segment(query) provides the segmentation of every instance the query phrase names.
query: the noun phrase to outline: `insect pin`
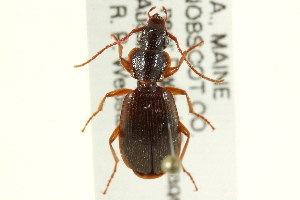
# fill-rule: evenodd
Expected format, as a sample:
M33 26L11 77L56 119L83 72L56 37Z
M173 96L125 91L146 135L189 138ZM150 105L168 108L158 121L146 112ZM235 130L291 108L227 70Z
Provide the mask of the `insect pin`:
M161 168L161 163L164 158L171 154L171 148L181 161L185 154L190 138L190 133L186 127L180 122L177 111L173 95L185 95L189 108L189 112L202 119L214 130L214 128L208 120L194 111L192 103L186 91L178 88L170 87L161 87L156 84L177 72L184 61L196 74L205 79L215 83L220 83L225 80L215 80L205 76L192 67L191 63L187 60L186 55L191 51L202 44L203 41L190 47L186 51L182 51L176 37L166 30L165 22L168 18L165 7L161 7L166 15L164 19L157 13L150 15L150 12L157 7L152 7L148 12L148 21L146 25L132 30L128 35L120 39L112 35L115 41L102 49L87 61L73 67L80 67L86 65L107 49L117 44L120 63L123 67L133 78L137 79L137 88L133 90L124 88L115 90L107 93L101 101L98 108L87 121L82 131L83 132L91 120L102 110L106 98L111 97L125 96L122 106L119 123L113 132L109 139L109 144L115 163L114 168L103 194L106 194L108 188L117 170L117 165L119 160L112 145L116 138L119 138L120 153L124 162L138 177L146 179L152 179L160 177L165 173ZM126 61L122 56L122 43L126 42L132 34L140 32L137 42L138 47L132 49L129 54ZM181 56L177 66L171 67L171 60L169 54L163 50L168 46L170 39L174 41ZM195 182L191 175L182 165L182 169L190 178L197 192L197 187ZM185 135L187 139L181 152L181 134ZM171 145L169 141L170 136L172 138Z

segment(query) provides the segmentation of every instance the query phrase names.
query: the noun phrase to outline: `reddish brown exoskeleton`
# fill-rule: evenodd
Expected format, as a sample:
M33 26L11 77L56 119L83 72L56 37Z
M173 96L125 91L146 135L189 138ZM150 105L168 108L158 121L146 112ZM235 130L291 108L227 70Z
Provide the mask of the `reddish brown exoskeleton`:
M186 54L203 43L203 41L191 47L183 52L178 43L177 38L166 30L165 22L167 19L167 13L166 8L162 7L166 16L165 18L160 17L157 13L151 16L150 13L156 7L152 7L148 13L149 20L146 25L133 30L126 36L119 40L113 35L115 42L108 45L86 62L74 67L80 67L85 65L94 59L105 50L114 45L118 45L120 62L124 68L133 78L137 79L137 88L133 90L123 88L107 93L100 103L98 109L87 121L82 131L84 131L89 122L102 110L106 97L116 97L126 95L124 99L120 116L120 123L113 132L109 140L109 145L115 161L114 170L103 193L105 194L115 174L119 160L112 145L114 140L119 136L120 150L124 163L138 176L142 178L149 179L158 178L164 174L161 168L161 162L163 158L170 154L172 148L182 161L190 139L190 134L186 127L179 120L179 119L173 95L185 95L189 106L189 112L202 119L214 129L210 122L202 116L194 112L191 101L186 91L177 88L169 87L159 87L157 83L177 72L184 61L198 75L207 80L217 83L223 82L224 80L215 80L207 77L195 70L186 58ZM138 38L138 47L131 50L126 61L122 56L122 43L126 42L131 34L141 32ZM174 41L181 55L181 58L177 66L171 67L171 60L169 54L163 50L168 46L169 39ZM187 139L181 152L181 133L185 135ZM183 171L189 175L197 191L197 187L191 175L182 167ZM172 141L170 145L168 133L171 133Z

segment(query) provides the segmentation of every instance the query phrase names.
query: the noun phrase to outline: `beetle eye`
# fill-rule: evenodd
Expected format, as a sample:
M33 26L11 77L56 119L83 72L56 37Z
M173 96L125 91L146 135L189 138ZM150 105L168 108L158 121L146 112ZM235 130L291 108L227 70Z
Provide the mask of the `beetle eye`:
M167 48L169 44L169 41L170 43L169 37L165 37L164 41L163 48Z
M142 33L141 32L137 34L137 44L140 45L141 43L142 37Z

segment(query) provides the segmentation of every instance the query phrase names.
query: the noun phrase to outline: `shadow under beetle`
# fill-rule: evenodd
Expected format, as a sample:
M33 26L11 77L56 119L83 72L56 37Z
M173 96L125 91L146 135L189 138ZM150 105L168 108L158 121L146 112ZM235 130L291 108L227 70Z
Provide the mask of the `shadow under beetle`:
M171 154L171 148L173 148L176 155L182 160L186 151L190 138L190 134L186 127L179 120L179 119L173 95L185 95L189 108L189 112L202 119L214 129L210 122L202 116L194 112L191 101L186 91L177 88L169 87L159 87L157 83L177 72L184 60L197 75L207 80L217 83L221 83L225 80L215 80L207 77L197 71L185 57L192 50L203 43L203 41L191 47L187 50L183 52L178 43L177 38L166 30L165 22L168 18L166 8L162 7L166 17L163 18L157 13L151 16L150 12L157 7L152 7L148 12L149 19L146 25L132 30L128 35L119 40L113 35L115 42L107 46L101 50L89 60L79 65L73 67L80 67L85 65L94 59L104 51L114 45L118 45L119 56L120 62L124 68L133 78L137 79L137 88L133 90L124 88L115 90L107 93L100 103L97 111L93 113L86 123L82 131L83 132L93 117L97 115L102 109L105 101L107 97L116 97L126 95L124 99L120 116L120 122L111 135L109 141L110 148L115 161L114 169L103 193L106 194L108 188L116 172L119 160L112 145L115 139L119 136L119 146L121 155L124 162L137 176L146 179L153 179L162 176L164 173L161 168L161 162L166 156ZM176 67L171 67L171 60L169 54L163 50L168 46L169 39L173 40L176 44L177 48L181 55L181 59ZM138 47L131 50L126 61L122 56L122 43L126 42L131 35L140 32L137 41ZM181 152L181 133L185 135L187 139ZM190 173L182 166L183 171L190 177L197 192L197 187ZM169 134L170 132L172 140L170 145Z

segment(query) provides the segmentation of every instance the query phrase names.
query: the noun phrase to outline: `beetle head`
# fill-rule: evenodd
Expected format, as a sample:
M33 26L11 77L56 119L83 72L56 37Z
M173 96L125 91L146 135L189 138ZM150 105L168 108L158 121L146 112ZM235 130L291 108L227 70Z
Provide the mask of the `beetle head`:
M161 51L167 47L169 43L169 39L166 34L166 29L165 22L167 19L167 11L166 11L165 7L162 7L166 15L166 17L162 18L158 13L153 14L155 15L150 16L150 12L157 7L153 7L149 10L148 15L149 19L145 28L138 36L138 44L141 48L149 50Z
M151 17L150 12L156 8L155 6L151 8L148 12L148 17L149 19L147 23L149 27L150 26L154 28L162 29L166 29L165 26L165 21L167 21L168 17L167 12L165 7L162 7L164 12L166 16L167 17L163 18L157 13L153 14Z

